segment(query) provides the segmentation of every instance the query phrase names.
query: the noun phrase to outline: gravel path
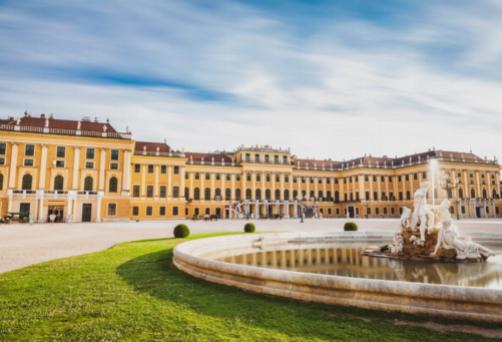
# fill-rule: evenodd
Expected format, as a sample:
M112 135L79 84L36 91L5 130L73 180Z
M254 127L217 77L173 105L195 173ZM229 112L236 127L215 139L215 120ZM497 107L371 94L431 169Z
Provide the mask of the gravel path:
M121 242L144 239L168 237L172 237L172 229L177 223L184 222L190 226L192 233L202 233L232 231L241 231L245 221L241 220L221 220L216 222L190 221L176 221L113 222L105 223L67 224L37 224L31 225L23 224L0 225L0 273L5 272L40 262L102 250ZM310 219L302 223L292 220L255 220L258 231L340 231L347 219ZM493 233L502 234L502 219L492 220L466 220L457 222L462 233ZM362 219L357 221L362 231L397 231L399 224L397 219Z

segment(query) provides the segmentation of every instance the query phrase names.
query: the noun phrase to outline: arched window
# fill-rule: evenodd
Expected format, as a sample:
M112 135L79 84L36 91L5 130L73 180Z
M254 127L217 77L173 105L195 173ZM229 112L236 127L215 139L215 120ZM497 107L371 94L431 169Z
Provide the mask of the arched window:
M62 191L64 187L64 180L63 176L59 175L57 175L54 179L54 190L57 191Z
M297 200L298 198L298 192L299 191L295 190L293 192L293 200Z
M32 176L29 174L25 174L22 179L22 190L31 190L32 188Z
M225 200L230 200L231 198L231 189L227 188L226 190L225 188Z
M334 200L337 204L339 202L340 198L339 191L335 191L335 196Z
M280 200L280 195L281 193L279 189L276 189L275 192L275 198L273 199L277 200Z
M290 194L289 190L286 189L284 193L284 199L286 200L290 200Z
M475 198L476 196L475 195L475 191L473 187L471 190L471 198Z
M4 177L2 176L4 175L0 173L0 190L3 190L3 179Z
M90 176L86 176L84 180L84 191L93 191L93 178Z
M461 188L459 188L458 193L459 198L462 199L463 199L464 195L463 193L463 189Z
M221 190L220 188L216 188L215 191L215 199L221 200Z
M487 199L488 197L486 188L485 190L484 188L482 192L483 194L483 199Z
M494 189L493 188L492 197L494 199L495 199L499 196L497 196L497 191ZM1 174L0 176L0 191L1 189Z
M200 200L200 190L199 188L195 188L194 191L194 199L196 200Z
M184 192L184 197L187 201L189 198L189 188L187 187L185 187Z
M236 195L235 195L237 200L241 200L241 189L236 189Z
M116 177L111 177L109 181L109 192L110 192L114 193L118 191L118 182Z
M312 190L311 189L309 196L309 200L314 199L315 199L315 192Z
M252 192L251 189L247 189L246 192L246 198L247 200L251 200L252 196Z
M210 188L205 188L204 199L206 200L210 200L211 198L211 193Z
M322 191L318 191L318 199L322 201L323 200L324 200L323 196L323 192Z
M327 191L327 199L328 201L332 201L332 198L331 191Z
M255 194L255 196L256 200L260 200L261 198L261 191L260 189L256 189Z
M265 193L266 199L269 200L271 199L271 193L270 189L267 189Z

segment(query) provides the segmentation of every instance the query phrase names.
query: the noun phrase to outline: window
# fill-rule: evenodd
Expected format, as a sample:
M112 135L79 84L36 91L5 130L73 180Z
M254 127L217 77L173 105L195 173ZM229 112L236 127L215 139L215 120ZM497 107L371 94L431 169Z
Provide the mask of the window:
M0 155L5 155L6 153L6 144L4 143L0 143Z
M154 166L152 165L148 165L148 173L153 173L154 171Z
M200 190L199 188L195 188L194 191L194 199L196 200L200 200Z
M166 214L166 208L165 206L161 206L159 209L159 215L161 216L165 216Z
M200 179L200 175L199 172L196 172L195 175L195 179L198 180Z
M246 162L250 162L251 161L251 157L249 153L246 153L245 158Z
M256 174L256 181L259 182L261 181L261 175L260 174Z
M274 163L277 163L275 164L279 163L279 156L278 155L274 155Z
M4 175L0 173L0 190L3 190L3 179L4 177L2 176Z
M29 174L25 174L22 179L22 190L31 190L32 188L32 176Z
M133 188L133 197L139 197L140 195L140 186L138 185L134 185Z
M288 163L288 157L287 156L283 156L283 163L286 164Z
M255 154L255 162L259 162L260 160L260 155L259 154Z
M109 203L108 206L108 216L116 216L116 211L117 207L116 203Z
M90 176L86 176L84 180L84 191L93 191L93 178Z
M141 168L140 165L141 164L135 164L134 167L134 171L135 173L139 173Z
M277 174L275 178L276 182L280 182L280 176L278 175Z
M266 182L270 182L270 175L268 174L266 174Z
M4 165L5 163L5 158L1 157L0 160L0 165Z
M148 216L152 216L152 208L151 206L147 206L146 209L146 215Z
M221 180L221 174L220 173L216 173L216 180L219 180L217 181Z
M87 148L86 151L86 159L94 159L95 153L95 152L94 148Z
M147 197L153 197L154 187L152 185L148 185L147 188Z
M167 166L165 165L161 165L161 172L162 174L166 174L167 172Z
M231 179L231 175L230 174L226 174L225 178L226 176L226 181L230 181Z
M111 160L117 161L118 159L119 161L119 150L115 149L112 149L111 152Z
M133 216L138 216L139 214L139 208L138 206L134 206L132 212Z
M173 171L175 175L178 175L179 173L179 166L174 166Z
M216 188L215 191L215 199L217 200L221 200L221 190L220 188Z
M167 192L166 188L167 190L166 186L160 186L160 197L164 198L167 197Z
M109 192L113 192L114 193L118 191L118 182L116 177L111 177L109 181Z
M177 206L174 206L173 209L173 216L178 216L179 212L179 210Z
M25 147L25 156L34 156L34 145L32 144L27 144Z
M92 169L94 168L94 164L93 162L89 162L89 161L85 163L85 168L88 169Z
M65 147L63 146L58 146L57 149L57 158L64 158L65 156Z
M55 166L58 168L64 168L65 162L64 160L56 160L56 162Z
M210 188L205 188L204 198L205 200L209 200L211 199L210 196L211 198L210 193Z
M269 161L269 155L267 154L265 154L265 162L268 163Z
M64 180L63 176L59 175L57 175L54 179L54 190L57 191L62 191L64 187Z
M113 170L117 170L118 168L118 163L111 163L110 165L110 169Z
M251 174L249 173L246 174L246 179L247 181L251 181Z
M178 198L176 197L180 197L180 193L179 188L178 186L173 186L173 197Z
M33 166L33 159L25 159L24 162L24 166Z
M231 198L231 189L227 188L226 190L225 188L225 200L230 200Z

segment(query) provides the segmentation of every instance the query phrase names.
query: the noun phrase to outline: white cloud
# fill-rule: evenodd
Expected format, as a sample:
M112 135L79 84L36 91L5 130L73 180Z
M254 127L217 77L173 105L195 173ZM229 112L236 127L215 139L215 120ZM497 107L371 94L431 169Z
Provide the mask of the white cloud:
M348 159L367 153L392 155L418 152L433 147L456 150L472 150L482 155L497 155L502 161L502 146L499 135L502 128L502 117L499 113L502 102L501 83L482 64L493 65L501 56L501 9L497 12L487 5L478 9L491 8L492 14L480 20L467 11L437 6L426 11L427 17L401 27L386 26L351 18L327 21L308 34L296 35L298 28L283 18L236 3L218 2L215 8L202 10L187 3L160 3L141 8L120 3L92 4L70 9L76 18L44 16L25 9L4 10L0 17L0 38L3 46L0 61L13 67L3 71L0 83L0 108L4 116L20 113L26 108L36 113L44 112L77 118L83 115L109 117L120 130L129 125L137 139L166 139L173 147L201 151L225 148L232 149L241 144L270 144L291 148L297 155L323 158ZM202 89L231 94L235 101L202 101L186 94L191 91L151 87L137 87L85 82L72 73L82 67L177 81ZM442 44L458 47L452 54L456 60L448 61L449 51L438 54L435 49Z

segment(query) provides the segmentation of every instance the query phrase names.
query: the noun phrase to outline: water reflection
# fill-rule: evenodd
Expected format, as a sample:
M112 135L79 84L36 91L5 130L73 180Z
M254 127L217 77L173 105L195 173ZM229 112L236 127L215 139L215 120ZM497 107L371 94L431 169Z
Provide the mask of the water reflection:
M486 263L470 263L452 264L442 263L430 264L421 262L403 261L391 259L370 257L362 255L363 247L345 247L292 245L270 250L255 250L218 259L225 262L289 270L293 271L375 279L396 280L423 283L444 284L487 288L502 289L502 264L496 259Z

